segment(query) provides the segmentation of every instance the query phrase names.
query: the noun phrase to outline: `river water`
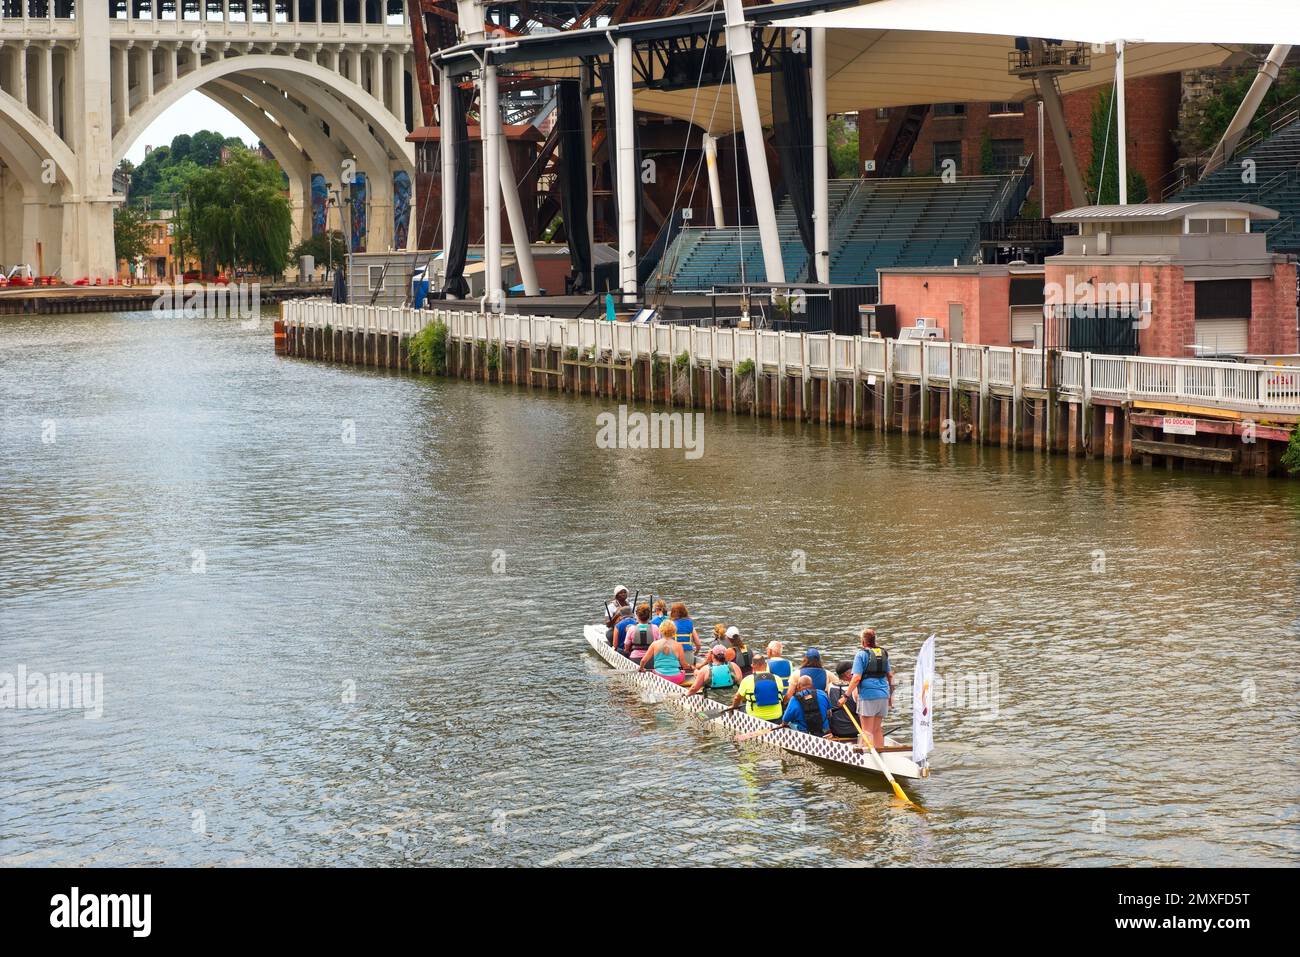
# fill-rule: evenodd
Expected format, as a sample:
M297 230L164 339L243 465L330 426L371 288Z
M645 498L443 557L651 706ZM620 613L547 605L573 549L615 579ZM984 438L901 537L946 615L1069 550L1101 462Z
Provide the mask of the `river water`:
M609 402L316 364L273 356L268 324L127 315L0 319L0 671L102 675L102 717L38 708L0 710L0 864L889 864L1291 864L1300 858L1299 682L1292 658L1300 635L1300 484L1176 474L787 423L709 416L703 456L598 449L596 417ZM937 634L938 672L970 693L939 702L932 778L912 788L926 813L896 806L885 787L730 737L641 695L585 649L580 632L617 583L686 600L699 623L736 622L755 644L780 636L796 651L813 642L831 659L849 655L857 627L872 622L900 668L909 668L924 636Z

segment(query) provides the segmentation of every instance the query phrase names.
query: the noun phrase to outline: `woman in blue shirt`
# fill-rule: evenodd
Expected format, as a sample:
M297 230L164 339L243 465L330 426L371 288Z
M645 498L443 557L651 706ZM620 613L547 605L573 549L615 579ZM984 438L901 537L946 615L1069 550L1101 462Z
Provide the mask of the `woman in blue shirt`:
M863 733L869 736L877 749L884 747L883 720L892 704L893 684L894 680L887 650L877 646L875 629L865 627L860 636L861 647L854 659L851 678L846 697L856 701Z

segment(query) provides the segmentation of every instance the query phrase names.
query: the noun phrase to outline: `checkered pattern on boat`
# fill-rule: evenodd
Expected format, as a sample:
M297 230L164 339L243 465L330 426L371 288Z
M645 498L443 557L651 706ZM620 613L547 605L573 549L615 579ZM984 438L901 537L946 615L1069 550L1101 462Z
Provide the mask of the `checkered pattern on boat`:
M685 687L677 685L652 672L640 672L636 664L619 654L608 643L604 627L593 625L585 628L585 638L594 651L614 669L627 675L643 690L663 697L666 702L684 711L712 714L725 710L725 706L702 695L687 696ZM879 769L870 752L858 752L852 745L785 728L754 739L753 743L762 744L879 774ZM765 730L773 726L769 722L752 717L741 711L733 711L714 721L740 734ZM920 769L903 752L892 752L882 755L894 777L920 778Z

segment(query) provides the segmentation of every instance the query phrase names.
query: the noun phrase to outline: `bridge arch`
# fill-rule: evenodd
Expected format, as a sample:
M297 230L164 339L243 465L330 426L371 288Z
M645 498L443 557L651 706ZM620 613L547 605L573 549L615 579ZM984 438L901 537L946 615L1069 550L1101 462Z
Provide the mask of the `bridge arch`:
M390 157L414 171L414 147L405 141L406 126L376 98L361 87L319 64L286 54L257 53L228 57L207 63L180 76L141 104L113 137L113 163L119 162L130 147L156 119L185 95L215 81L234 74L255 74L273 81L278 77L294 77L312 81L321 88L311 99L318 101L322 95L328 95L354 110L374 132L374 136Z
M45 160L52 161L60 179L76 191L78 181L78 164L72 149L57 134L53 129L10 94L0 89L0 128L9 142L22 141L38 158L38 166Z

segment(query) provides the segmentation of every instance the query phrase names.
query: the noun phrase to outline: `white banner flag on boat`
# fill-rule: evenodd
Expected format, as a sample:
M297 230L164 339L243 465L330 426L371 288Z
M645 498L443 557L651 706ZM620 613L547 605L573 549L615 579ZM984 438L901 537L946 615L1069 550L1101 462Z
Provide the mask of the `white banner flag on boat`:
M913 742L912 759L917 765L924 763L933 748L933 718L934 650L935 636L931 635L923 644L919 652L913 678L913 698L912 705L913 719L912 738Z

